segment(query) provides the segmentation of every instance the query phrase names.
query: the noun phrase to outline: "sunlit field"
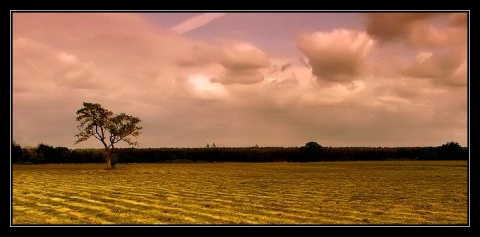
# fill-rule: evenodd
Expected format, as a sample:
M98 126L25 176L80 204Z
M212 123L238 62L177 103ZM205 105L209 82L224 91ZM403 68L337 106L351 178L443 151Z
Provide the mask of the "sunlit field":
M365 162L349 162L277 163L206 163L118 164L116 170L107 171L104 164L60 164L38 165L13 165L12 200L12 225L110 225L114 224L127 225L273 225L281 224L292 225L468 225L468 173L466 161L387 161Z

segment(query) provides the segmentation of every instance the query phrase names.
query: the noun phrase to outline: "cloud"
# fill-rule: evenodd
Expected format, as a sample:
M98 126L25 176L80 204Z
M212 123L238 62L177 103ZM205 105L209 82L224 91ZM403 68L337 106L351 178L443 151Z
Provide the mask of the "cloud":
M415 48L428 48L432 49L439 48L452 48L450 49L455 50L462 46L461 50L466 51L465 46L467 42L467 32L465 28L457 27L444 27L440 28L426 22L418 22L411 30L407 38L405 39L408 46Z
M403 42L412 47L442 47L450 45L454 42L462 41L466 41L467 13L365 13L366 23L366 30L368 34L381 43L396 42Z
M12 77L15 79L12 88L14 92L31 92L35 90L40 91L49 89L48 84L48 80L46 84L44 80L47 76L48 78L49 71L45 71L45 67L47 69L49 64L50 66L54 60L50 60L53 56L51 52L51 48L47 45L37 41L22 37L13 38L12 53L13 64L12 69Z
M223 68L222 72L218 72L216 76L213 76L212 82L227 84L254 84L262 81L264 77L262 73L259 70L270 66L270 61L266 54L251 44L242 42L240 43L231 43L216 47L214 46L203 44L195 44L188 48L187 49L187 54L177 62L178 66L190 68L204 68L207 66L218 65Z
M377 88L376 94L382 94L382 96L391 95L395 96L409 100L413 100L417 99L421 96L427 94L432 93L431 89L433 86L433 82L430 80L426 80L422 78L410 77L405 77L395 80L386 80L381 83Z
M221 49L221 55L219 61L225 68L233 70L256 69L267 67L270 65L269 59L267 57L262 51L250 44L246 43L237 43L224 46Z
M270 83L271 83L279 87L295 87L299 85L300 84L294 73L292 73L291 77L287 77L286 79L280 79L274 78L270 79Z
M465 61L464 57L460 54L450 53L439 53L425 52L421 52L416 55L416 59L414 60L401 71L404 76L416 78L430 78L436 80L436 82L453 85L466 85L467 80L466 73L466 69L463 65ZM457 75L456 79L454 80L451 78L454 74ZM462 79L461 76L465 76Z
M213 21L226 15L226 13L206 13L199 15L186 20L179 24L169 29L172 31L180 34L184 34L203 26Z
M464 61L453 71L450 77L447 77L444 83L448 85L466 87L468 84L467 63L468 62Z
M415 27L415 23L422 20L437 16L439 13L369 13L365 14L366 18L366 29L367 33L377 40L383 42L394 41L403 39L408 37L411 32L412 28Z
M224 84L254 84L263 81L264 75L258 70L270 66L270 62L267 56L262 51L250 44L246 43L234 43L236 44L231 44L221 47L218 61L226 70L224 74L214 80Z
M223 98L227 96L227 90L220 84L210 80L209 76L204 75L200 74L193 74L188 76L187 82L188 84L188 89L193 93L196 98L210 100L219 99Z
M307 91L312 89L312 83L316 80L312 74L310 68L305 66L304 62L301 61L296 58L271 58L272 63L270 67L264 71L265 76L264 83L275 89L279 93L278 98L283 96L283 100L287 94L295 94L301 91ZM274 92L269 91L270 94Z
M459 17L436 18L442 24L432 24L419 19L416 30L427 27L429 37L420 36L415 42L412 37L402 38L405 42L380 45L373 43L372 36L361 31L341 29L300 35L294 43L302 51L294 54L270 55L254 41L214 37L213 42L227 42L219 45L193 39L161 28L136 14L75 14L44 13L40 14L24 14L14 18L13 40L12 123L13 139L23 145L36 145L40 142L73 148L102 146L95 140L73 146L76 131L75 114L84 101L97 102L115 112L124 112L141 118L144 132L139 139L140 147L192 147L214 142L220 146L299 146L308 141L316 141L327 146L358 145L391 146L408 145L439 145L449 140L466 143L465 129L467 121L467 92L465 88L467 73L466 29L461 26ZM272 41L272 48L285 49ZM431 42L436 34L441 40L436 43Z
M258 83L264 80L264 75L257 70L253 69L241 69L235 70L227 69L225 73L218 78L213 78L212 80L213 82L217 82L228 85L229 84L251 84Z
M321 88L321 89L313 92L302 95L302 101L307 105L316 105L314 106L323 105L332 105L339 104L343 103L350 98L354 97L363 91L365 86L364 82L358 80L352 82L348 84L334 84L328 87Z
M392 78L401 79L405 77L426 79L433 80L436 86L448 86L459 87L466 86L468 80L466 68L462 66L467 60L467 13L365 13L367 33L381 44L374 51L376 59L370 63L375 66L371 71L377 76L388 76Z
M350 82L356 79L362 72L362 67L364 58L368 53L373 44L373 40L365 33L353 30L343 29L336 29L330 32L316 32L311 34L303 33L298 37L297 44L302 53L308 58L309 64L312 68L312 73L320 80L339 82Z
M455 27L466 28L467 28L468 24L468 14L466 13L454 13L449 16L449 26Z
M196 43L185 49L184 49L187 53L181 58L178 60L177 64L182 67L199 67L207 65L211 63L215 63L219 59L220 50L216 46L209 45L202 43Z
M94 81L97 73L94 65L91 61L86 63L79 60L73 55L70 55L66 53L60 53L58 56L58 60L63 64L61 69L54 74L54 79L57 84L63 86L68 86L74 88L85 89L89 89L93 88L95 84Z

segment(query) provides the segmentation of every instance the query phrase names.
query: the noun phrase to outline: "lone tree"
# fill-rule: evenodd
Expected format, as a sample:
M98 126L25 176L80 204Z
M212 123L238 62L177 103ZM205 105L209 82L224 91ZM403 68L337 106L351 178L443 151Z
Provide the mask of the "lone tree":
M116 143L123 141L133 146L138 146L137 142L132 140L129 136L137 138L141 133L142 127L138 126L141 120L138 118L122 113L114 115L112 112L104 108L99 103L91 103L83 102L83 107L76 112L77 116L75 120L81 123L77 126L80 132L74 136L77 137L75 144L88 140L92 136L99 140L103 144L105 151L105 158L107 169L114 169L114 164L112 167L112 155L114 151Z

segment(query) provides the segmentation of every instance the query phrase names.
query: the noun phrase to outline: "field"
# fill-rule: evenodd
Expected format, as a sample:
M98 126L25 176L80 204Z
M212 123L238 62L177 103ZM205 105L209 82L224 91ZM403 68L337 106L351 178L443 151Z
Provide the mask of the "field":
M109 225L113 224L130 225L299 225L468 225L468 161L382 161L370 162L357 161L353 162L277 163L206 163L118 164L116 170L106 171L103 164L12 165L12 225Z

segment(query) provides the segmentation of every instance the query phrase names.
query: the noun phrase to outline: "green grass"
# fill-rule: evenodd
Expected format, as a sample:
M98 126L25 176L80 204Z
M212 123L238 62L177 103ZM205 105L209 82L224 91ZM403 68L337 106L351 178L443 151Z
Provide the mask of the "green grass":
M90 225L113 224L132 225L136 224L171 225L197 224L204 225L265 225L280 224L295 225L299 224L330 225L468 225L468 177L466 161L392 161L358 162L276 163L201 163L179 164L118 164L116 170L106 171L103 164L13 165L13 201L12 225L34 224L47 225Z

